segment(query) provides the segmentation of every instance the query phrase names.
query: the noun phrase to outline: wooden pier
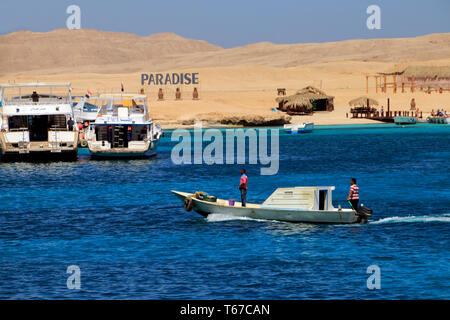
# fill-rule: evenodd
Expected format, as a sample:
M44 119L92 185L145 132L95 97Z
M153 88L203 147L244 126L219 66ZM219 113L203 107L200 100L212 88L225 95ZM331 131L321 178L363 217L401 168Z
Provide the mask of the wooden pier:
M357 111L355 112L351 112L351 118L361 118L378 121L389 123L394 123L394 118L398 116L411 117L416 117L422 119L423 115L422 111L418 112L418 113L414 111L390 111L384 112L382 115L379 111L369 112L365 112ZM348 118L348 114L347 112L347 116Z

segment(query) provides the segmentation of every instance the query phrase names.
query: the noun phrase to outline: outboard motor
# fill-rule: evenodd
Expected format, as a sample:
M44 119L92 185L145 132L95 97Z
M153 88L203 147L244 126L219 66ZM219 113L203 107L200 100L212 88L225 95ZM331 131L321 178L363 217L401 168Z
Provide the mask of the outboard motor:
M368 218L372 216L373 210L370 208L363 205L362 205L356 210L357 212L358 218L357 222L360 223L364 223L364 224L368 222Z

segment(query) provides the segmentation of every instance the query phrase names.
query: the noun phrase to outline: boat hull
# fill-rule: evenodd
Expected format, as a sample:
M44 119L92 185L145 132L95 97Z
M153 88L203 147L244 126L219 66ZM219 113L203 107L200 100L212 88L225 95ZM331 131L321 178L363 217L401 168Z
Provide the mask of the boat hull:
M203 201L198 199L192 198L192 209L203 216L206 217L211 214L221 214L238 217L267 220L303 223L326 224L349 224L358 222L358 218L354 211L350 209L327 211L324 210L318 211L283 209L266 208L258 206L253 206L250 204L246 207L242 207L238 202L236 206L220 205L211 202ZM176 191L172 191L180 200L184 201L188 197L192 195L190 194Z
M1 161L6 162L24 161L27 162L36 162L59 161L76 161L77 159L78 152L77 148L72 150L68 150L59 152L43 151L31 151L27 153L11 152L3 152L1 156Z
M147 150L137 151L138 150L122 149L114 150L112 149L99 151L90 149L91 158L96 159L137 159L148 158L157 155L157 149L158 141L153 141L153 148L149 146Z

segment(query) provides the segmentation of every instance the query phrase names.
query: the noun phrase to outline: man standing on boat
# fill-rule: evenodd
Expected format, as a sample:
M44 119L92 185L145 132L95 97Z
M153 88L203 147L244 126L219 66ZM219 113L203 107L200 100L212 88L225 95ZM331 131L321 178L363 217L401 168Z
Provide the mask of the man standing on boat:
M74 125L75 123L71 117L70 117L67 123L68 127L69 132L70 131L73 131Z
M349 195L347 199L347 201L349 201L351 205L354 210L357 210L358 206L359 198L359 188L356 184L356 180L355 178L351 178L351 185Z
M248 176L247 178L245 169L241 169L241 175L239 188L241 195L241 199L242 207L245 207L246 205L246 196L247 190Z

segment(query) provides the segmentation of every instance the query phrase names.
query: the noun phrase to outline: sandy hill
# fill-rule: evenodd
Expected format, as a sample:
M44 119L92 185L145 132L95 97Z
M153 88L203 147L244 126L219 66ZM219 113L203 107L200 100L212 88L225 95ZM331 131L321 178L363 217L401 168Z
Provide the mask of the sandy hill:
M133 34L87 30L71 30L62 29L44 33L36 33L28 31L22 31L0 36L0 69L3 74L19 73L32 71L65 72L75 71L80 72L115 73L166 70L180 68L232 66L261 66L290 67L318 63L349 61L405 63L411 61L428 61L448 58L450 54L450 34L434 34L413 38L358 40L324 43L294 44L275 44L268 42L250 44L245 46L226 49L210 44L204 41L187 39L171 33L157 34L146 37L141 37Z
M206 51L216 51L222 49L203 41L187 39L171 33L157 34L146 37L141 37L133 34L112 32L105 32L93 30L74 30L60 29L45 33L39 33L27 31L14 32L0 37L0 69L4 73L63 68L68 70L93 69L100 71L106 66L110 65L129 64L169 56L175 53L180 54L198 53Z

